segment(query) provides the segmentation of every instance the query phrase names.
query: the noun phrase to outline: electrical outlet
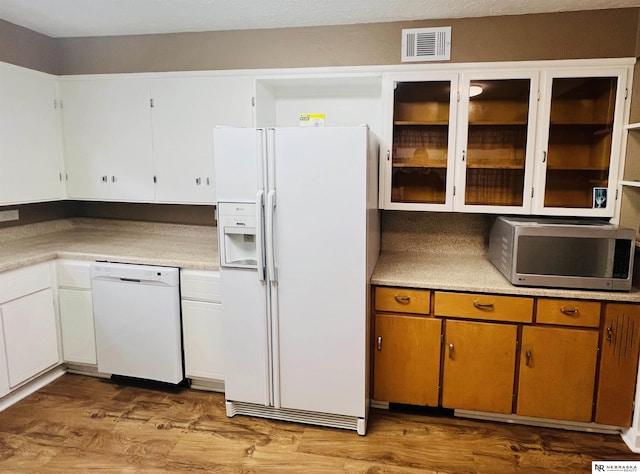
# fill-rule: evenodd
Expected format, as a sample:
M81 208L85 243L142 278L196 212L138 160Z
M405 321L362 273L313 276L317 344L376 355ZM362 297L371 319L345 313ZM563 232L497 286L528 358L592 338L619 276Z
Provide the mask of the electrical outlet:
M0 222L12 221L19 220L19 212L16 208L16 210L12 210L0 211Z

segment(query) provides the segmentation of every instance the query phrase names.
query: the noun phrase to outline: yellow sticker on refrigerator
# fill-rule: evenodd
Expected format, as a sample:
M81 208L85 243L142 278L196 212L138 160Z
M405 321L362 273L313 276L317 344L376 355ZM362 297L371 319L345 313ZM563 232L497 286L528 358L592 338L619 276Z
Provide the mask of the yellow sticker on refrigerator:
M301 113L299 116L299 125L302 127L324 127L325 116L324 114L310 113Z

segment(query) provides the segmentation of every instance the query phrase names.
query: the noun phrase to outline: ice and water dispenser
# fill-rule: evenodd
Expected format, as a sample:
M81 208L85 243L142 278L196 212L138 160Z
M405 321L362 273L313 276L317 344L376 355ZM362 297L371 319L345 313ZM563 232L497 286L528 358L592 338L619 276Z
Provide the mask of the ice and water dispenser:
M220 246L221 266L244 268L257 268L256 223L256 203L241 203L219 202L218 207L218 225L220 229Z

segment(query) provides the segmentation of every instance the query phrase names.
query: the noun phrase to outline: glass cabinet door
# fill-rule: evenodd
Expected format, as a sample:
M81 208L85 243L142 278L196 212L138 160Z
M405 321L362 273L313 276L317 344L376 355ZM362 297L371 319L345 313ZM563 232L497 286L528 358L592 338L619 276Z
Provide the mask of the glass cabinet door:
M457 90L457 81L452 76L438 80L393 80L392 115L392 145L387 157L391 165L387 169L390 182L386 206L391 209L450 210L452 206L453 168L450 164L455 136L455 108L451 92Z
M536 201L536 209L539 213L556 214L569 213L580 216L612 216L614 209L615 178L618 159L612 160L613 152L618 156L621 117L623 97L625 72L610 74L599 72L597 76L572 77L559 72L545 78L545 122L541 128L543 143L541 161L542 165L536 187L542 190Z
M456 189L456 209L474 212L528 212L530 205L530 190L533 176L529 157L533 155L536 100L537 76L516 76L508 78L474 75L465 77L461 82L461 119L467 121L459 127L461 150L459 154Z

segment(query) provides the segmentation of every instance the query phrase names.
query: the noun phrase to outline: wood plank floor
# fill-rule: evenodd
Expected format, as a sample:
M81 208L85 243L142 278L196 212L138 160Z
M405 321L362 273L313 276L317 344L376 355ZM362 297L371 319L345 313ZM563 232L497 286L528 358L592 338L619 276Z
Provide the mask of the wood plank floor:
M640 460L640 455L631 453L618 436L594 434L461 419L450 417L372 410L367 436L361 437L354 432L239 416L229 419L225 415L223 394L184 389L179 393L119 385L102 379L68 374L0 414L0 472L84 472L96 470L107 472L193 472L267 473L271 472L310 473L480 473L591 472L591 460Z

